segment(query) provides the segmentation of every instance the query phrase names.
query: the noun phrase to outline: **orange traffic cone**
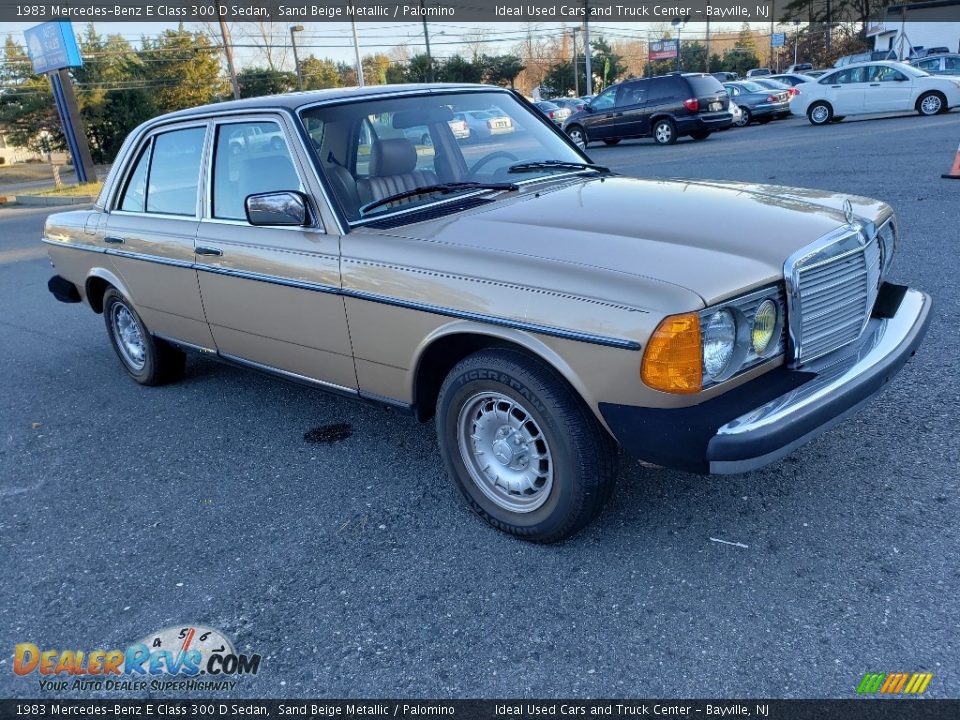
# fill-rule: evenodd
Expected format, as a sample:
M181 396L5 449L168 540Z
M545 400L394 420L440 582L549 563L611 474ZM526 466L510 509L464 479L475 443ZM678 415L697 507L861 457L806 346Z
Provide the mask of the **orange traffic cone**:
M948 174L943 174L941 178L948 179L956 179L960 180L960 147L958 147L957 153L951 169Z

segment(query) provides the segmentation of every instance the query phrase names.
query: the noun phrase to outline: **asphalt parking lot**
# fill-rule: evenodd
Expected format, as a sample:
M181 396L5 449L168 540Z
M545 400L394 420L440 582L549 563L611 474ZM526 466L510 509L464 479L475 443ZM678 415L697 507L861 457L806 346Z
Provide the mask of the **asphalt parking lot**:
M42 697L35 675L25 680L12 673L13 646L28 641L47 648L119 649L163 627L197 623L224 631L241 651L263 655L259 675L238 678L232 696L393 697L850 697L865 672L933 672L927 696L960 696L958 476L960 465L960 258L960 182L943 180L960 140L960 111L948 115L859 120L818 128L795 118L659 148L649 140L588 148L594 161L632 175L729 179L830 189L882 198L896 207L903 232L894 278L932 293L936 306L925 345L888 390L858 415L775 466L750 474L714 479L654 469L625 458L617 492L598 522L564 545L535 547L493 531L464 508L441 466L432 425L193 356L182 383L144 389L126 378L106 338L102 319L84 307L56 303L45 289L51 271L38 242L46 210L0 208L0 697ZM353 434L334 443L306 442L304 433L334 423L349 423ZM750 226L711 228L706 218L703 232L750 235ZM623 214L659 212L640 200Z

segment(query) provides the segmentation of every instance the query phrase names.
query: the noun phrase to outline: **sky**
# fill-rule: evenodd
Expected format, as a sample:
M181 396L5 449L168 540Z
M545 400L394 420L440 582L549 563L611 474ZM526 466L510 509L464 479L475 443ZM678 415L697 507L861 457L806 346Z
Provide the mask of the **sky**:
M480 51L489 54L506 53L525 39L530 28L526 23L489 22L459 23L429 22L431 53L436 57L447 57L454 54L473 55L471 42L484 37ZM350 23L303 23L305 31L297 34L297 44L301 57L309 55L352 63L354 54ZM358 23L358 31L362 55L388 51L394 46L407 44L412 55L424 50L423 27L420 22L379 23ZM591 23L591 36L602 35L609 41L632 39L646 39L648 34L664 27L663 23L598 23ZM176 23L153 23L99 22L95 26L101 34L121 34L136 46L144 34L153 36L176 27ZM255 24L231 23L237 63L240 67L262 63L253 33ZM539 23L533 27L535 38L557 38L574 27L573 23L547 23ZM0 38L11 34L22 43L24 30L36 23L0 23ZM703 23L690 23L682 32L682 37L703 37L705 27ZM730 32L740 29L740 23L711 23L711 32ZM279 41L289 45L286 23L274 23ZM293 68L292 52L286 52L284 65L289 69ZM769 32L770 23L751 23L754 28ZM74 30L79 33L84 24L75 23ZM198 29L198 24L187 24L188 29Z

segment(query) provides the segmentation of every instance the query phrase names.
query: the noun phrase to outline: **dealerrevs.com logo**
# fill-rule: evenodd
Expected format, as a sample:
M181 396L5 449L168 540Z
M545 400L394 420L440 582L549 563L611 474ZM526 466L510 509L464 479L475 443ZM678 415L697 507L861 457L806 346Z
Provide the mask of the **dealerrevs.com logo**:
M894 694L917 695L923 694L933 677L933 673L912 673L899 672L895 673L866 673L856 690L857 694Z
M79 691L114 690L126 692L171 690L176 691L228 691L236 687L236 676L257 674L261 663L260 654L238 654L230 640L219 631L197 625L171 627L149 635L124 649L98 650L92 651L42 648L32 643L19 643L14 650L14 672L21 677L38 677L40 691Z

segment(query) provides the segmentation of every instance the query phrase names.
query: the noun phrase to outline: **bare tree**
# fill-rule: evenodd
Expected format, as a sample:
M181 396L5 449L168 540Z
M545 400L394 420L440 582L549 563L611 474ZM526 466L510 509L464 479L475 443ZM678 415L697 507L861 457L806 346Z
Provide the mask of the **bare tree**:
M287 24L272 21L238 22L238 30L242 37L255 47L260 59L269 69L274 70L284 69L287 61L289 46Z

